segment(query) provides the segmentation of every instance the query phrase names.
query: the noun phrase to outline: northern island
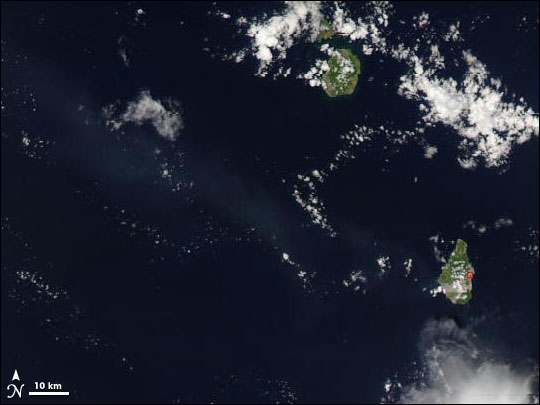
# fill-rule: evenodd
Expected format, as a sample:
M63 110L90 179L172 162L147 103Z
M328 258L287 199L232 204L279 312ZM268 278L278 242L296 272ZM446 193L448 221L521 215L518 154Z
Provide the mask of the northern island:
M319 33L317 37L317 41L320 42L331 39L336 33L336 31L333 26L327 19L323 19L321 23L321 30Z
M463 305L468 303L472 297L472 280L474 276L474 269L469 259L467 252L467 244L463 239L458 239L455 248L448 259L446 265L442 268L442 272L438 280L440 286L448 299L454 304Z

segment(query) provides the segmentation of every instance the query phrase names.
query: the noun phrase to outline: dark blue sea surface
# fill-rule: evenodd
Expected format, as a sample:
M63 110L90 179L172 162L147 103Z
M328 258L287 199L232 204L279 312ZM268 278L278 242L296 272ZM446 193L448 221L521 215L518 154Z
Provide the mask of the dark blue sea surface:
M2 52L6 59L24 54L19 65L2 61L2 92L28 88L35 93L38 114L2 112L1 183L2 216L23 240L2 231L2 384L7 386L16 367L26 383L55 378L72 392L66 402L273 402L264 393L271 381L287 380L304 403L367 403L380 401L385 379L415 359L420 331L427 320L450 317L463 324L489 317L476 331L493 350L505 351L508 362L525 358L538 362L539 286L538 264L517 258L517 242L539 223L539 147L537 138L516 148L507 169L462 170L456 159L458 137L447 127L434 127L429 135L446 140L435 160L423 159L421 147L409 143L387 161L383 141L375 140L369 152L359 154L319 189L330 221L339 232L336 238L311 225L281 180L324 166L342 145L339 136L357 125L376 125L389 118L402 127L412 126L419 116L415 104L397 96L395 91L402 66L364 64L358 90L350 97L334 101L295 78L265 79L254 77L255 64L226 63L202 48L221 39L224 46L234 45L228 30L209 17L211 3L140 2L147 14L144 25L133 23L133 3L101 2L2 2ZM498 5L482 3L399 3L395 10L406 17L425 9L445 21L488 13L492 19L470 37L470 47L506 85L538 111L538 35L511 30L517 16L538 12L538 5L515 2ZM180 100L186 128L174 144L157 136L149 126L131 127L121 136L106 129L100 113L104 105L132 100L143 89L150 89L154 97ZM449 241L460 237L468 240L470 258L477 271L472 302L464 307L455 306L422 290L435 287L441 265L435 259L429 237L440 233ZM203 232L210 217L213 228L228 229L227 234L192 257L180 257L176 248L160 248L120 231L117 219L104 213L104 207L125 209L143 223L152 225L181 247ZM40 304L11 299L15 271L28 267L43 274L49 284L66 290L70 299ZM355 269L373 267L381 253L397 260L385 279L372 281L366 295L348 294L339 283ZM156 171L152 153L157 147L172 161L182 155L181 175L194 186L173 193ZM46 161L31 159L19 153L19 140L5 135L24 128L53 143ZM293 270L283 265L278 245L303 267L317 273L312 292L303 290ZM471 218L487 224L503 216L512 218L516 226L481 237L462 225ZM128 36L133 52L129 69L118 60L117 39ZM228 9L243 8L258 14L272 5L229 4ZM409 257L414 262L413 276L406 278L399 264ZM234 241L254 227L250 239ZM89 343L93 335L101 339L96 349ZM379 83L392 80L383 92Z

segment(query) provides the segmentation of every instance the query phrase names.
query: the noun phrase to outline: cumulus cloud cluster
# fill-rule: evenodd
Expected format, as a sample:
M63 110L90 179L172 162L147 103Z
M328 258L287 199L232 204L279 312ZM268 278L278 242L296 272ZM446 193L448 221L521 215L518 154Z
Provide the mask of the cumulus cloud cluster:
M515 101L507 93L500 80L490 77L486 66L469 51L463 51L463 59L467 68L461 81L451 78L440 78L433 69L426 69L419 57L414 60L415 65L409 74L402 76L399 93L407 98L419 101L424 121L431 124L441 123L454 129L463 139L460 145L464 155L458 159L464 168L473 168L481 158L487 167L497 167L505 163L515 144L521 144L539 135L539 117L522 99Z
M253 54L259 62L259 75L263 76L267 74L267 69L275 59L286 59L287 50L293 46L299 38L303 37L312 42L316 40L318 32L320 32L323 15L321 11L321 4L317 1L291 1L285 3L285 8L282 13L273 16L265 20L257 21L250 25L246 34L252 38L252 46Z
M423 369L418 375L417 380L409 384L402 385L396 382L386 384L385 388L388 393L393 391L397 395L393 399L400 403L427 403L450 404L498 403L517 404L533 403L535 399L534 385L538 383L535 371L517 371L509 364L493 361L486 358L477 347L474 336L470 331L459 327L453 320L430 321L422 332L420 347L423 352Z
M333 9L329 23L338 36L345 38L351 41L361 41L363 54L370 55L375 51L387 53L387 43L383 32L388 25L390 16L392 9L392 5L386 2L372 2L367 5L364 16L355 20L350 15L349 11L337 2L335 2L330 5ZM299 74L297 77L305 80L313 87L325 85L321 78L324 73L329 70L327 60L317 59L311 66L307 72ZM320 48L321 52L329 56L335 55L339 57L339 53L327 43L323 43ZM347 59L343 58L342 61L345 65L339 71L346 75L348 69L349 71L353 66L347 66Z
M390 56L395 60L408 66L408 72L400 78L398 94L408 99L417 101L424 122L428 127L438 123L448 126L461 136L459 162L463 168L472 169L482 162L488 167L500 167L506 163L515 145L524 143L539 134L539 116L525 102L523 98L517 99L509 93L500 80L491 76L486 66L468 50L463 50L461 64L466 67L462 78L445 77L446 69L446 61L439 44L429 36L425 46L419 46L425 41L415 41L414 46L407 46L398 40L390 42L384 34L392 9L382 3L375 3L367 23L359 19L355 22L343 11L338 8L334 14L334 25L353 41L361 41L365 56L375 52ZM430 23L430 17L426 12L413 18L415 29L426 30ZM449 27L449 36L443 37L446 42L459 42L461 38L459 32L459 21ZM433 157L437 150L433 148L426 152L427 159ZM419 32L418 35L430 35Z
M342 82L346 80L347 76L355 71L355 68L352 61L337 50L325 43L320 48L321 52L325 53L329 58L334 57L339 67L338 72L337 82ZM321 86L325 89L326 84L322 76L331 69L327 60L318 59L308 72L298 75L298 78L307 79L311 87Z
M184 127L184 123L183 118L180 112L180 107L178 102L171 100L162 101L158 99L154 99L149 90L142 90L136 99L128 103L123 113L117 113L115 106L109 106L104 109L104 115L107 121L107 125L113 130L117 130L127 123L132 123L139 126L149 122L163 138L173 141L177 139Z
M225 58L240 62L244 60L247 54L253 57L259 62L258 76L266 76L270 68L275 62L286 59L287 51L295 45L302 42L316 42L319 33L330 25L337 35L353 41L363 40L363 52L367 55L377 51L383 52L387 46L384 31L389 22L389 16L393 8L389 2L379 1L370 2L363 6L364 14L362 18L354 19L350 16L349 10L339 2L301 1L285 1L283 9L270 17L266 14L249 22L248 18L242 16L236 19L236 23L245 34L251 38L251 45L247 48L233 53ZM286 76L291 70L280 68L277 75ZM230 19L230 14L219 11L218 15L225 20Z
M355 19L351 17L349 11L337 2L333 4L334 9L332 21L332 25L339 35L343 37L347 37L350 41L361 41L362 45L362 50L365 55L370 55L374 52L386 53L388 46L385 31L389 24L389 19L393 12L393 7L391 3L383 1L373 1L366 4L362 17Z

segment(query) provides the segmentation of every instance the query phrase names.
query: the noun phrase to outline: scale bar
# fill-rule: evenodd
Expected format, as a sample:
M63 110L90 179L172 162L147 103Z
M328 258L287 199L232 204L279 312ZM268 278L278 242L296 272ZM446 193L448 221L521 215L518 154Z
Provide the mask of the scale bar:
M69 396L69 392L63 391L35 391L33 392L32 392L27 393L31 396Z

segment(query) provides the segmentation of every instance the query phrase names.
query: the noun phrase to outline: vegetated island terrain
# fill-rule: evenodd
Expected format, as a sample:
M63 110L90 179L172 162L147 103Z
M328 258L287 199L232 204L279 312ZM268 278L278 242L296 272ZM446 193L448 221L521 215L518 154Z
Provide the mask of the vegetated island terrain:
M469 259L467 252L467 244L463 239L458 239L455 248L448 259L438 280L440 286L448 299L454 304L465 305L472 299L472 276L474 276L474 269ZM466 277L469 271L471 278Z
M328 70L322 75L322 86L328 96L335 97L346 95L351 95L354 91L357 85L359 76L361 72L361 64L359 58L349 49L344 48L342 49L330 49L328 64ZM331 23L327 20L323 20L322 25L323 27L317 38L318 42L327 41L334 37L337 33Z
M354 91L358 82L358 78L361 72L361 66L360 61L356 55L349 49L337 49L330 57L328 61L329 69L322 77L324 90L328 96L333 97L352 94Z

